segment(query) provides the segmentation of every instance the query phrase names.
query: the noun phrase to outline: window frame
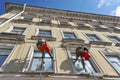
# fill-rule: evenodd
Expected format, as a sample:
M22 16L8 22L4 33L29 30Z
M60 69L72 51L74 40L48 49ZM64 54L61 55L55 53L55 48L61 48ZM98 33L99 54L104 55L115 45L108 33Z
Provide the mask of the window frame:
M43 38L47 40L48 41L56 41L56 37L54 35L54 31L49 29L41 29L37 28L35 31L35 35L31 37L31 39L38 40L43 39ZM50 31L51 33L51 37L41 36L39 36L39 31L41 30L46 31Z
M9 32L15 29L14 28L14 27L19 28L25 28L24 33L23 31L22 35L26 35L25 34L27 30L27 27L23 27L15 26L11 26L4 32L12 34L14 34ZM20 35L19 33L18 35Z
M117 70L111 62L111 61L108 60L107 56L116 56L120 58L120 56L119 52L111 51L113 52L105 51L99 51L106 60L112 67L119 75L120 73L120 71ZM107 48L107 50L108 50L108 49Z
M63 31L62 32L63 39L78 39L77 35L73 32ZM65 38L65 37L64 33L68 33L69 35L69 33L74 35L75 38Z
M11 51L4 62L3 63L0 68L0 71L4 71L5 68L7 63L12 56L17 47L17 45L7 44L0 44L1 47L2 45L2 49L4 46L4 50L6 48L7 49L11 49Z
M34 51L38 51L36 47L32 46L31 45L28 51L28 52L24 66L22 72L35 72L35 73L39 72L46 73L56 73L57 72L57 68L56 64L57 66L56 57L55 48L52 48L53 55L54 57L52 61L53 69L53 71L47 71L41 70L43 71L40 70L36 71L32 71L30 70L32 63Z
M115 42L109 37L114 37L118 39L119 41L120 39L118 36L112 35L105 35L109 40L115 44L115 46L120 46L120 42L118 43L119 42Z
M101 37L94 33L83 33L88 40L89 42L89 44L94 45L100 45L111 46L113 44L111 43L112 42L104 41ZM94 35L99 39L101 40L98 41L91 41L87 35L87 34L90 35Z
M95 75L103 76L104 75L103 71L100 69L99 65L97 63L95 60L94 57L92 57L92 54L90 59L90 63L96 72L92 73L93 74ZM72 59L71 52L73 53L73 52L75 52L75 51L71 51L70 48L73 48L74 49L75 47L68 47L66 48L68 56L70 58L74 73L77 73L78 74L78 72L76 71L74 64L72 61L74 60ZM92 74L88 72L79 72L79 73L82 73L83 74ZM77 46L76 46L77 47ZM91 53L91 52L90 52Z

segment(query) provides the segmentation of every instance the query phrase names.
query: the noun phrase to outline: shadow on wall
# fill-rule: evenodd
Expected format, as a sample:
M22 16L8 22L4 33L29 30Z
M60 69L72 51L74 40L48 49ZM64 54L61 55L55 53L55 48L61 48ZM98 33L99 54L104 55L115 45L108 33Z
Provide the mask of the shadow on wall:
M24 60L18 59L13 59L15 60L11 60L7 65L6 63L4 71L7 72L22 72L22 71L24 64Z
M62 62L60 66L60 69L65 71L66 73L66 71L70 73L73 73L73 68L72 67L71 60L68 58Z

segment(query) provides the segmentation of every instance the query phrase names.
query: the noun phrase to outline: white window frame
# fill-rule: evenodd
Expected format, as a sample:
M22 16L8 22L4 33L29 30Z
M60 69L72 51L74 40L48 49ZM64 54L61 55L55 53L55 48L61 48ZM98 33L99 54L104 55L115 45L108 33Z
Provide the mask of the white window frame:
M16 45L8 44L0 44L0 46L3 46L0 48L4 48L2 47L6 48L10 48L11 49L12 47L12 50L6 59L3 63L0 68L0 71L4 71L5 68L7 63L13 55L13 54L15 51L17 47Z
M91 40L90 40L88 36L89 35L95 35L99 40L101 43L103 41L98 35L90 33L85 33L85 35L89 41L93 41ZM87 34L88 34L88 35L87 35Z
M23 31L22 35L25 35L26 31L27 33L27 28L25 27L14 26L10 26L5 32L7 33L11 33L9 32L15 28L13 27L25 28L24 33Z
M38 36L39 35L39 31L42 30L47 31L51 31L51 37L50 38L54 37L53 32L54 34L53 30L47 29L41 29L37 28L35 34L35 36Z
M95 70L96 71L98 72L92 73L95 77L96 75L99 76L97 75L102 76L104 75L104 74L102 70L101 70L99 66L95 60L92 56L91 54L91 58L93 59L90 59L90 62L93 67ZM74 73L78 73L75 68L74 63L72 61L71 53L70 49L71 48L67 47L67 52L68 56L70 59L70 64L72 64L73 69ZM88 74L92 74L88 72L81 72L79 73ZM72 52L76 52L74 51L73 51Z
M73 39L78 39L78 37L77 33L70 31L72 32L68 31L61 31L61 32L63 39L66 39L64 35L64 32L71 33L73 33L74 34L76 38ZM70 39L71 39L71 38L70 37Z
M118 74L120 74L120 70L119 72L108 59L107 56L116 56L120 57L120 56L119 52L117 52L110 50L110 52L108 48L106 51L99 51L106 60L112 67Z
M30 46L29 51L28 49L28 53L24 66L22 72L39 72L37 71L31 71L29 70L31 66L32 58L33 60L34 50L37 50L37 48L33 46ZM55 54L55 48L53 48L53 55L54 57L52 61L53 63L53 71L43 71L46 72L53 72L51 73L56 72L57 72L56 63L57 65L56 60L56 54L55 56L56 52Z
M120 38L114 35L107 35L108 39L114 43L117 44L118 42L115 42L110 37L116 37L117 39L120 39ZM120 43L120 42L119 43Z

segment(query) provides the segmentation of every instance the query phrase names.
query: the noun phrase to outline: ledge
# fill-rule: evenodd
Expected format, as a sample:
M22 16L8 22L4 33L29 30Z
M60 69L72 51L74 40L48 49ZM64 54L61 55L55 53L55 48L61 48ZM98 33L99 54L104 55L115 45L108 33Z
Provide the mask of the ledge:
M48 41L56 41L56 38L54 37L46 37L36 36L32 36L31 39L36 40L40 40L44 39Z
M100 45L111 46L113 44L111 42L107 42L99 41L90 41L89 44L94 45Z
M72 45L84 44L84 40L80 39L62 39L62 46L64 47L68 47L66 46L71 45L74 46Z
M14 34L10 33L0 33L0 43L9 43L13 44L20 43L24 43L25 41L25 35Z
M96 31L105 32L110 30L107 28L95 28Z

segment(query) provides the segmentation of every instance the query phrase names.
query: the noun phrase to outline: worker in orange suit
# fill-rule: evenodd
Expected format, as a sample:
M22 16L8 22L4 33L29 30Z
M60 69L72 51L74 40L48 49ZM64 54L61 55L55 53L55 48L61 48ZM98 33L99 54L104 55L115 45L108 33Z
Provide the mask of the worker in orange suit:
M85 67L84 56L87 52L88 54L88 48L82 45L76 48L76 58L74 62L72 63L74 63L78 60L79 56L81 58L81 62L83 66L83 69L85 69ZM89 55L88 58L90 57Z
M42 54L42 60L45 56L45 52L49 53L50 56L52 60L53 58L53 57L51 53L51 48L50 47L45 40L38 40L37 44L36 45L38 49Z

